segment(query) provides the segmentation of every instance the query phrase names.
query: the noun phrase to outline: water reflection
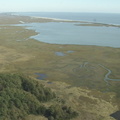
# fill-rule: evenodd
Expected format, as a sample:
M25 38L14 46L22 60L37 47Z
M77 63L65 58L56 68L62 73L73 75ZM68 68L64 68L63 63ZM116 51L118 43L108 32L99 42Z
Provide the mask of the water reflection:
M34 73L38 76L36 78L41 80L45 80L47 77L47 75L42 73Z

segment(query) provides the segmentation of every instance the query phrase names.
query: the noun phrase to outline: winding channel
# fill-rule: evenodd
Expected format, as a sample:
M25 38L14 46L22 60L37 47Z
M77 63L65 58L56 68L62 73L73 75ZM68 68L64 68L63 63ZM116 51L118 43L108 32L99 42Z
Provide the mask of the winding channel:
M109 82L110 80L113 81L120 81L120 79L113 79L109 78L109 75L112 74L112 71L104 66L100 64L98 64L98 65L108 71L106 75L105 73L104 80L107 84L108 86L109 84L108 80ZM78 67L80 68L86 68L86 65L90 63L89 62L85 62ZM75 71L75 70L74 69L74 71Z
M113 72L111 70L100 64L97 64L108 71L109 72L105 75L104 80L108 85L109 83L108 82L109 80L114 81L120 81L120 79L113 79L109 78L109 75Z

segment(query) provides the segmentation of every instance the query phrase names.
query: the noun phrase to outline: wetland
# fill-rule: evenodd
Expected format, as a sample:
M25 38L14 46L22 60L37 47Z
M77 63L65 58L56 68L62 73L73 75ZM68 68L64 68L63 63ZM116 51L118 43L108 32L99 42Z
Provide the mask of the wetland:
M120 96L120 80L119 82L120 76L120 48L114 47L110 47L90 45L84 45L62 44L54 44L46 43L38 41L30 37L33 36L38 35L38 32L32 29L27 29L23 26L15 26L10 24L18 24L22 21L29 23L33 23L52 22L65 22L61 20L46 19L44 18L37 18L31 19L31 17L2 15L0 17L0 69L0 73L23 73L34 78L40 77L40 79L45 79L44 81L38 80L58 93L62 99L63 98L68 99L68 103L72 105L74 109L78 110L82 114L79 119L87 120L91 119L116 120L109 115L113 113L120 110L120 102L119 104ZM109 81L109 85L105 83Z

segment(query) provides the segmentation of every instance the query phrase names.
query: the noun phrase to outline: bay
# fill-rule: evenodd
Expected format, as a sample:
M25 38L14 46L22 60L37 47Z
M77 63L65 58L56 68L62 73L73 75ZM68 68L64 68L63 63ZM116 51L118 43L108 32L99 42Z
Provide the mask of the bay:
M46 23L36 23L20 24L20 26L26 26L27 29L31 29L36 31L39 34L31 37L32 38L42 42L53 44L66 44L85 45L89 45L106 46L111 47L120 48L120 29L119 27L115 27L95 26L75 26L76 23L72 23L56 22L50 22ZM44 17L60 19L76 20L89 21L101 23L111 24L115 24L119 25L120 23L120 14L116 14L94 13L51 13L38 12L34 13L15 13L13 14L19 15L39 17Z
M75 26L74 23L59 23L50 22L46 23L34 23L24 24L20 24L20 26L26 26L27 29L31 29L36 31L38 34L34 36L31 36L31 38L35 39L42 42L53 44L66 44L83 45L89 45L106 46L120 48L120 28L112 27L101 27L83 26Z

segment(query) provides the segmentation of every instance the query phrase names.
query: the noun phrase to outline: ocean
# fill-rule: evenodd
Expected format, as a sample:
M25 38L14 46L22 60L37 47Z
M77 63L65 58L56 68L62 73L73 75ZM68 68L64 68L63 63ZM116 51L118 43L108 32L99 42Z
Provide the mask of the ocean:
M41 34L39 34L35 36L31 36L31 38L47 43L56 44L70 44L85 45L89 45L106 46L111 47L120 48L120 28L118 27L109 27L85 26L75 26L76 23L69 23L53 22L50 22L46 23L32 23L26 24L28 23L22 24L22 26L26 26L27 29L31 29L34 30ZM53 12L55 13L47 12L33 12L29 13L12 13L15 15L29 16L36 17L42 17L58 19L74 20L91 22L100 23L111 24L120 25L120 14L101 13L61 13Z
M77 12L79 13L64 12L20 12L18 13L13 13L11 14L18 15L29 16L38 17L42 17L51 18L60 19L75 20L85 21L92 22L102 23L113 24L120 24L120 14L116 13L81 13Z

